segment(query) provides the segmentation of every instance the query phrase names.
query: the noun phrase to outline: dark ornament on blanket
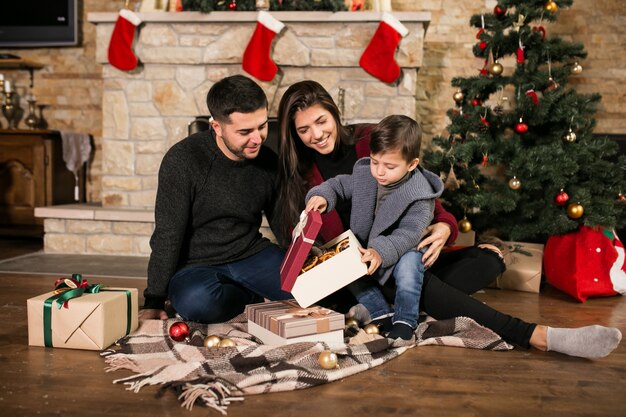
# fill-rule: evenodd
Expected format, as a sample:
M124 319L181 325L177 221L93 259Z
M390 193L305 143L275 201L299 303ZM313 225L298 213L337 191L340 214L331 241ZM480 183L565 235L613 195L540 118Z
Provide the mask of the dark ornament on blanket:
M363 328L365 332L366 333L372 335L376 335L380 334L380 330L378 326L374 324L368 324Z
M329 351L322 351L318 358L318 362L323 369L333 369L338 368L338 359L337 355L333 352Z
M218 336L214 335L210 335L204 338L203 346L206 347L212 348L213 347L219 347L220 343L223 340Z
M358 328L359 326L359 322L355 318L351 317L345 319L345 327L348 328L355 327L353 328Z
M189 332L189 328L186 323L182 322L175 322L170 326L169 330L169 334L171 338L175 341L179 342L183 341L188 340Z
M235 342L231 339L227 338L225 338L220 341L219 346L220 348L225 347L233 347L237 346Z

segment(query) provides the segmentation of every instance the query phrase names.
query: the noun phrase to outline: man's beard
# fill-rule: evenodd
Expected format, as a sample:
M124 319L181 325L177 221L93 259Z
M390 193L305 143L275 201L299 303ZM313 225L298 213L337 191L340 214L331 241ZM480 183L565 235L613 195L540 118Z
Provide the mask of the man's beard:
M253 159L257 157L260 150L260 145L258 150L254 155L246 154L245 152L246 146L238 147L234 146L226 137L222 135L222 141L228 150L234 155L238 158L243 159Z

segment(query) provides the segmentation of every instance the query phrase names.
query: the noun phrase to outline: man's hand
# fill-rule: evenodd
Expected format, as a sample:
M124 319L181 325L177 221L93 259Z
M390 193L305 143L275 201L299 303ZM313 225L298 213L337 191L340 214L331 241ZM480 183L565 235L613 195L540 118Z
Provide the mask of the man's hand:
M306 211L317 210L321 213L325 211L327 207L327 203L326 199L320 196L314 196L309 199L309 200L306 206Z
M437 259L441 251L445 245L451 233L451 228L447 223L439 222L431 225L427 227L424 239L418 244L417 249L419 250L428 245L430 246L423 255L422 260L425 266L428 267L432 266Z
M382 259L379 253L375 249L371 248L365 249L360 247L359 250L362 253L361 262L365 263L369 263L367 274L371 275L379 268L382 263Z
M164 320L168 319L168 316L165 310L155 309L141 309L139 312L138 318L140 321L144 320L148 320L157 319Z

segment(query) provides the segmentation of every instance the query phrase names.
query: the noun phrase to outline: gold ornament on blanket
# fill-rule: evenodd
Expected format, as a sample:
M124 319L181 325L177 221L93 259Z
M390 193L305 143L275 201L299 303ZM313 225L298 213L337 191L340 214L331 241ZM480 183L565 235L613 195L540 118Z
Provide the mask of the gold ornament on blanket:
M219 336L214 335L210 335L206 337L205 336L203 343L204 347L210 347L208 348L217 347L220 345L221 339Z
M318 362L323 369L333 369L338 368L338 359L337 355L333 352L329 351L322 351L319 355Z
M351 317L345 319L345 327L348 328L355 327L353 328L358 328L359 326L359 322L355 318Z
M235 342L232 339L228 338L224 338L219 342L219 346L220 348L227 347L233 347L237 346Z
M376 335L380 334L380 330L378 326L374 324L368 324L362 329L366 332L365 333L372 335Z

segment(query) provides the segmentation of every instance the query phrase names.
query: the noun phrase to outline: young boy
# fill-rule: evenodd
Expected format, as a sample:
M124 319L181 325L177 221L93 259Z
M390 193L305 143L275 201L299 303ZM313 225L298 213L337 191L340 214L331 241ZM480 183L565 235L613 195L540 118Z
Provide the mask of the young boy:
M359 279L349 287L360 303L367 311L366 316L376 322L385 323L392 316L392 326L387 338L410 340L417 325L420 297L424 271L421 252L415 249L433 217L434 201L443 191L443 185L438 176L419 167L419 155L421 143L421 129L416 121L406 116L393 115L385 118L371 131L370 157L357 160L351 175L339 175L310 190L306 197L306 210L330 211L335 207L338 199L351 200L350 229L366 249L361 249L363 263L369 262L368 275L373 275L382 286L392 275L396 285L396 291L393 314L378 285L369 285L366 278Z

